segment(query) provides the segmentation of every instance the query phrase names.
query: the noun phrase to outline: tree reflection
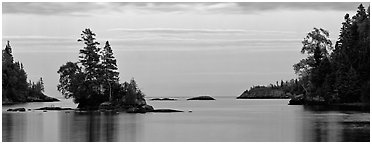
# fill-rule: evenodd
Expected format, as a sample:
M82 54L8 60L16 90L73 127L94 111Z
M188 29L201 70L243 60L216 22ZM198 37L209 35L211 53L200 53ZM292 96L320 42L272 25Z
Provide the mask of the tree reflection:
M82 141L93 142L104 141L106 142L117 141L117 124L118 126L117 119L117 114L113 112L74 112L73 117L70 122L66 123L66 127L71 127L69 128L63 128L66 130L71 130L62 132L63 133L68 133L69 135L69 141Z
M370 136L369 129L369 120L364 122L363 118L359 118L356 114L350 111L336 111L327 109L322 106L304 106L306 111L303 114L303 122L304 122L302 131L308 132L303 135L304 141L330 142L353 141L370 141L369 134Z

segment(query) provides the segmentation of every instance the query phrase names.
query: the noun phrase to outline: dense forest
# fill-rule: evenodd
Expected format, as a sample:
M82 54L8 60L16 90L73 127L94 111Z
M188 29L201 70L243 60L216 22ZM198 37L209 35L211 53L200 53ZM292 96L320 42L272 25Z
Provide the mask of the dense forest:
M19 62L15 62L13 56L12 49L8 40L5 48L2 52L2 104L8 104L20 102L27 102L50 101L58 101L57 99L49 97L43 94L44 90L44 84L42 78L36 83L31 81L27 82L27 74L24 69L23 64Z
M107 40L103 48L99 47L100 43L96 41L95 34L90 29L86 29L81 33L81 38L77 40L85 45L79 52L79 62L68 62L60 67L58 71L60 75L59 83L57 87L60 92L67 98L73 98L74 102L79 104L77 108L86 109L96 109L103 103L108 104L113 107L118 107L122 108L129 107L138 107L146 105L145 96L143 92L138 87L136 81L132 78L129 82L119 83L119 74L116 62L116 59L113 54L113 50Z
M362 4L360 4L357 11L356 15L351 17L348 13L344 17L344 21L341 28L339 37L334 46L329 38L329 34L328 31L321 28L315 28L310 32L306 36L302 42L303 46L301 50L301 54L307 54L307 58L303 59L298 63L293 65L295 72L299 77L292 80L269 85L268 87L279 89L294 95L298 95L303 94L305 103L322 103L326 104L339 103L369 103L370 85L370 11L370 7L366 10Z

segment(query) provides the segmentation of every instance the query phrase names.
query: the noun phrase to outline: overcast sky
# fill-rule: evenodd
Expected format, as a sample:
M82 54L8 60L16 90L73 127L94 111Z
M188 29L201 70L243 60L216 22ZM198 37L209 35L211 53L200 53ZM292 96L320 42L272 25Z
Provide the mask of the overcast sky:
M357 8L360 3L242 3L229 3L224 3L2 3L2 43L4 48L5 40L10 40L15 58L24 64L29 79L36 80L41 76L45 80L46 94L55 97L62 96L56 89L59 77L56 72L60 66L68 61L77 61L79 49L84 46L76 41L79 37L82 30L89 28L97 34L97 40L103 44L106 40L110 41L114 54L118 60L121 82L128 81L132 76L136 79L140 87L147 96L194 96L204 94L215 96L237 96L253 85L267 85L278 80L288 80L296 77L291 66L305 56L300 54L301 41L313 27L328 29L333 41L337 39L343 18L346 13L355 14ZM370 3L364 3L366 8Z

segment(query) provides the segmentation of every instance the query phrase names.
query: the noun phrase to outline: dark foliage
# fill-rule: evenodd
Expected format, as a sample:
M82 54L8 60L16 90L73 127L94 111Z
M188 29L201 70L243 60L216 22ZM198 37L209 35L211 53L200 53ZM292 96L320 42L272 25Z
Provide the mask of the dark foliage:
M329 56L324 46L331 45L327 38L329 33L325 31L324 35L315 35L313 34L324 30L321 30L316 29L307 35L303 43L304 45L301 51L302 53L307 52L309 57L294 65L294 69L299 76L305 91L306 100L320 101L327 103L349 103L358 102L369 103L369 94L370 88L369 84L370 76L369 77L370 69L370 47L369 20L370 16L369 7L366 12L362 4L358 7L357 14L350 19L349 13L345 15L345 22L343 22L338 41L336 43L334 49L329 49L331 53L330 52ZM318 41L307 43L309 39Z
M64 66L63 64L57 72L60 76L59 82L57 89L67 98L73 98L75 103L79 103L79 108L90 108L95 109L102 103L107 101L119 106L140 106L146 104L144 97L144 95L138 87L134 79L131 80L130 83L125 82L121 84L119 82L119 74L115 58L111 47L108 41L106 41L104 48L99 48L99 44L95 38L96 34L89 29L84 29L78 42L83 42L85 46L81 50L80 48L79 62L67 62Z
M32 82L31 81L27 82L27 75L23 67L23 64L19 62L15 62L12 53L12 49L9 42L8 40L6 47L2 52L2 97L3 103L25 102L34 101L41 101L50 99L42 93L44 90L44 84L42 78L36 83Z

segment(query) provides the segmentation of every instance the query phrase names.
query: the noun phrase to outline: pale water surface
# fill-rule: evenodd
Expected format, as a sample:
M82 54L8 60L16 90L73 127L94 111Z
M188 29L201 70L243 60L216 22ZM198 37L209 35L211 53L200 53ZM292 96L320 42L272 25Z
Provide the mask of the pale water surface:
M327 110L325 111L315 107L293 106L287 105L289 99L279 100L238 100L233 97L216 97L217 101L186 101L186 98L179 98L178 101L148 101L148 103L156 108L169 108L183 110L186 112L180 113L155 113L137 114L101 112L84 113L71 111L60 111L62 112L50 111L46 112L33 110L25 112L6 112L7 108L19 107L32 108L30 109L48 106L77 107L69 100L64 100L60 102L38 103L31 103L8 106L3 106L2 123L2 141L16 141L20 142L27 141L124 141L175 141L179 142L202 141L220 142L229 141L233 142L242 141L249 142L266 141L270 142L295 141L370 141L370 112L355 111Z

